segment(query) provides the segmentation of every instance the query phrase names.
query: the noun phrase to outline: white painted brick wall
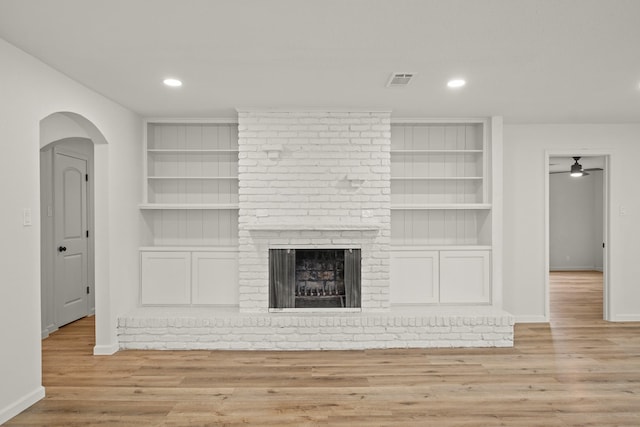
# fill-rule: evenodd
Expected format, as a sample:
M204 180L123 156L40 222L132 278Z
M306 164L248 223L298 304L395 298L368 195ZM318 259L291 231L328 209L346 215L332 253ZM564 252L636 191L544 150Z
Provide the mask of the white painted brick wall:
M118 323L119 342L122 349L195 349L298 350L342 350L382 348L487 347L513 347L513 316L503 312L480 314L433 314L429 315L355 314L319 315L313 316L285 314L233 314L212 316L203 311L198 314L161 313L157 311L151 315L143 313L121 317Z
M239 111L239 284L240 312L268 312L268 249L275 247L353 247L362 249L362 312L387 310L389 305L390 181L390 112L293 111L289 112ZM369 225L373 230L350 230L351 226ZM320 226L335 226L334 230L315 230ZM296 226L296 230L287 230L287 224ZM271 224L273 229L265 230Z

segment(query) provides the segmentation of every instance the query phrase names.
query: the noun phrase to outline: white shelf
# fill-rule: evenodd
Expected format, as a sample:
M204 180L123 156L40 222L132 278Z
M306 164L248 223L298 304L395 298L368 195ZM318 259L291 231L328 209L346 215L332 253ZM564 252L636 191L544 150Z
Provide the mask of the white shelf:
M243 228L247 230L262 231L335 231L333 230L342 231L379 231L380 226L376 224L345 224L338 223L334 224L246 224Z
M465 176L440 177L414 177L402 176L400 177L391 177L391 180L403 180L407 181L412 180L482 180L482 177L474 176L469 177Z
M171 245L173 246L145 246L139 247L139 251L171 252L178 252L182 251L187 252L238 252L238 246L179 246Z
M445 149L409 149L395 150L393 149L389 152L392 154L480 154L484 151L480 149L465 149L461 150Z
M467 250L471 251L478 250L491 250L493 246L489 245L396 245L392 244L389 248L393 251L441 251L445 250L458 251Z
M139 204L139 208L142 210L231 210L238 209L239 205L236 203L222 204L183 204L161 203L146 203L144 204Z
M147 150L148 153L159 154L204 154L227 153L237 153L240 151L237 149L176 149L153 149L151 148Z
M462 203L458 204L412 204L391 204L391 209L394 210L487 210L492 208L492 204L466 204Z
M150 180L236 180L239 178L236 176L148 176L147 178Z

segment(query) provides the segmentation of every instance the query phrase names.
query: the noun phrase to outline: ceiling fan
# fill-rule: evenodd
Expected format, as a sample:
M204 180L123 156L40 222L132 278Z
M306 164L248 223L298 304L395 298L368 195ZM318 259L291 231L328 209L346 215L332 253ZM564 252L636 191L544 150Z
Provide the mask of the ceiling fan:
M574 159L574 163L571 165L570 170L550 172L550 174L565 173L570 173L570 176L574 177L578 177L590 175L587 171L603 170L600 168L592 168L584 169L582 165L578 162L582 157L577 156L572 158Z

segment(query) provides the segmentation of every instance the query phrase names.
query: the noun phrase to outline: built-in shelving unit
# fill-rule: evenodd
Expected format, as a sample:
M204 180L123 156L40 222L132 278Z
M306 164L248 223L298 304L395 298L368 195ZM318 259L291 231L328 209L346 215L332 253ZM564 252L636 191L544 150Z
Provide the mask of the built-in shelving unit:
M391 198L392 220L392 243L400 245L451 244L487 244L485 237L491 234L483 231L491 206L488 195L486 140L485 121L466 123L413 123L392 125L391 148Z
M236 245L237 239L238 181L238 161L237 124L231 123L147 121L145 128L144 156L145 162L144 201L139 205L149 229L143 244L147 246L185 245L220 246Z
M461 122L450 121L445 123L423 122L391 124L391 254L392 276L391 303L396 304L486 304L490 302L490 270L492 242L491 221L492 206L490 198L490 164L488 122L484 120L472 120Z
M150 120L145 123L143 201L139 205L146 226L140 249L141 277L141 304L146 305L238 305L237 277L238 206L238 146L237 127L236 123Z

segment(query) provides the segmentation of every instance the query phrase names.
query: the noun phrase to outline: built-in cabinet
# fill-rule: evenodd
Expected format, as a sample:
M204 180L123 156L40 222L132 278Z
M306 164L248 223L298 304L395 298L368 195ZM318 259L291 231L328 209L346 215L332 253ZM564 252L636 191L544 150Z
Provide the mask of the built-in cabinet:
M141 301L143 305L190 304L237 305L238 183L238 148L237 123L207 122L147 121L145 125L143 202L139 205L145 227L140 257L141 285Z
M404 250L398 249L392 250L390 255L391 297L391 304L406 305L436 304L440 302L440 270L439 251L433 250L420 250L416 248Z
M467 250L463 248L456 249L426 250L418 248L395 248L391 252L390 257L391 293L391 305L456 304L487 304L491 302L490 285L491 250Z
M489 137L488 122L483 120L460 123L396 123L391 126L391 278L390 300L392 305L451 304L491 304L492 217Z
M171 251L163 252L142 250L140 254L141 270L141 301L143 305L165 305L172 304L185 305L191 303L191 276L190 253L185 251Z
M156 248L144 248L140 250L141 273L141 305L205 305L238 306L238 288L237 284L238 254L235 248L221 248L216 251L207 251L200 248L161 251Z
M482 303L490 303L490 250L441 250L440 255L440 302L445 303L465 304Z

